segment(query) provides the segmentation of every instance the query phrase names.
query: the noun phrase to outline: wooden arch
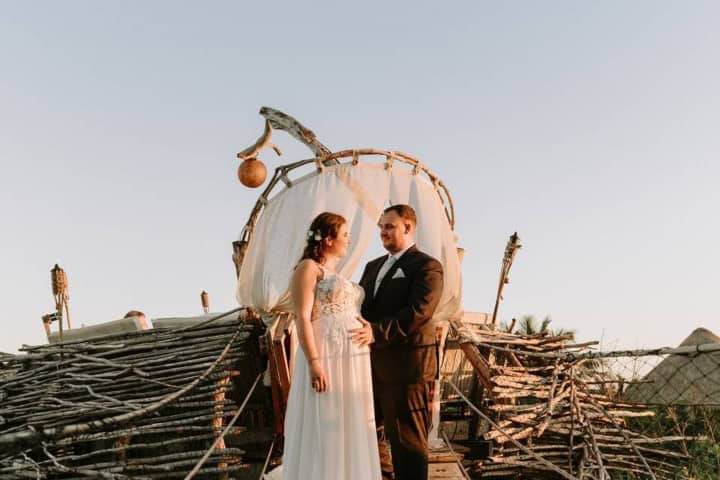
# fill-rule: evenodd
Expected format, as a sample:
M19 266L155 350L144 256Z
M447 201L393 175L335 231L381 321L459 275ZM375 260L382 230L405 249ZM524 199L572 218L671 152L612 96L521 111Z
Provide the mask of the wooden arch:
M454 204L448 188L440 178L414 156L403 152L368 148L342 150L334 153L317 140L313 132L303 126L291 116L269 107L262 107L260 113L272 128L284 130L307 146L315 155L314 157L279 166L275 170L270 182L260 195L250 214L249 218L242 230L239 239L233 242L233 260L238 277L244 257L258 221L271 196L285 188L291 188L293 184L291 172L296 179L308 174L311 167L321 172L324 168L343 163L357 164L359 160L380 159L384 162L386 169L391 169L397 164L411 169L414 174L423 174L433 184L442 203L451 228L454 230L455 222Z

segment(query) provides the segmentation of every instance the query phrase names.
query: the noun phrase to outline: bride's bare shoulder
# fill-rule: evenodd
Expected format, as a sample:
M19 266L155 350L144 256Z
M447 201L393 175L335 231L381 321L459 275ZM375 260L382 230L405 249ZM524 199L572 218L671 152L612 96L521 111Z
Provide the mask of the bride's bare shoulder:
M322 276L322 271L318 263L311 259L307 258L300 261L295 268L294 277L299 278L310 278L314 277L317 278Z

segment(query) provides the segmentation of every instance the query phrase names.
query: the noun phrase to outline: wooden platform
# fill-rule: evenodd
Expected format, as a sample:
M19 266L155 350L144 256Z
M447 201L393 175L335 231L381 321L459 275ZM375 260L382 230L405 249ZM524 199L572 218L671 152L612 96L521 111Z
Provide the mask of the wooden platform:
M429 480L465 480L466 478L457 463L453 462L454 463L431 463L429 466Z
M462 461L463 457L459 450L462 450L462 447L453 445L454 452L448 448L432 449L429 453L429 480L464 480L466 479L457 461Z

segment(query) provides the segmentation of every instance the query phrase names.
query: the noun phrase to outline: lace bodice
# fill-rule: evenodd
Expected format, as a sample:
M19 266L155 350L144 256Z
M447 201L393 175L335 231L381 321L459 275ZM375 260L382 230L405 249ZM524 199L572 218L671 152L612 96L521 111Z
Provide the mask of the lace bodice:
M328 341L331 345L338 346L347 336L349 329L359 328L361 325L357 319L360 314L360 310L364 296L364 291L362 287L334 273L328 271L323 268L324 276L316 285L315 298L312 317L320 332Z
M316 310L314 317L331 314L336 315L347 314L358 315L364 296L364 290L358 285L331 272L324 271L324 276L316 285L315 301L314 310Z

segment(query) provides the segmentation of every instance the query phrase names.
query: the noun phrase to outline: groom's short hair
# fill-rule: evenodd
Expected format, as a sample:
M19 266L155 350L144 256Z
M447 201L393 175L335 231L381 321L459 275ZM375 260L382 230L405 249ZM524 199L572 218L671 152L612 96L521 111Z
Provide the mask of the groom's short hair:
M394 212L400 217L405 220L410 222L413 226L417 225L416 211L410 206L405 204L397 204L386 208L383 213Z

